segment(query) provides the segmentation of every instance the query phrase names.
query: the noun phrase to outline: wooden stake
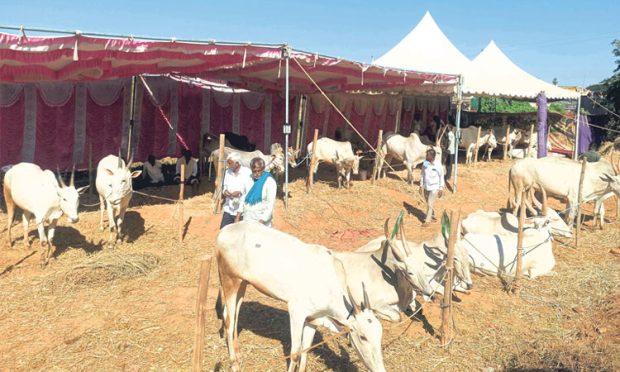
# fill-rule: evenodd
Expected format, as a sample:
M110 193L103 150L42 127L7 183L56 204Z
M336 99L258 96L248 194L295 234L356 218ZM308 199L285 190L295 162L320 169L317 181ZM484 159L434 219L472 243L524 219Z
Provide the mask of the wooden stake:
M578 193L577 218L576 228L575 235L575 247L578 248L579 246L579 235L581 227L582 203L583 198L582 191L585 174L587 161L584 157L582 160L582 166L580 176Z
M196 306L196 323L194 347L192 361L192 371L197 372L202 371L204 357L203 353L204 343L204 338L207 312L211 309L206 305L209 286L210 270L212 260L211 256L201 262L199 283Z
M529 135L530 134L528 146L528 151L527 155L528 157L532 157L531 151L532 151L533 144L534 128L534 124L532 124L531 123ZM539 147L542 144L538 144Z
M444 282L444 293L441 306L442 310L441 341L442 348L448 346L453 335L452 322L452 291L454 280L454 260L455 246L458 236L457 236L460 219L460 210L456 212L452 211L450 213L450 232L446 262L446 274Z
M310 193L312 189L313 185L313 181L314 171L316 160L316 145L318 138L318 129L315 129L314 132L313 137L310 166L308 171L307 188L307 193Z
M476 164L478 159L479 146L479 142L481 133L481 126L479 126L478 129L477 134L474 151L474 164Z
M507 125L505 127L505 139L503 155L503 160L507 160L508 156L508 151L510 139L509 138L510 131L510 127L511 126Z
M527 191L523 190L521 198L521 203L519 213L518 227L517 246L516 267L516 271L514 279L511 286L512 293L518 297L520 294L520 288L522 277L522 272L523 240L523 233L526 211L526 201Z
M385 154L382 154L381 151L382 143L383 131L381 128L378 133L377 147L376 152L375 162L374 162L372 175L371 180L371 184L374 184L374 181L380 177L381 168L380 170L378 165L383 163L380 156L385 156Z
M185 162L184 158L181 164L180 179L179 205L179 227L178 225L179 233L179 241L181 242L183 241L184 219L184 200L185 178Z
M88 167L89 187L88 191L90 195L93 195L94 191L93 172L93 167L92 169L93 162L92 143L89 139Z
M214 210L215 214L219 213L221 208L223 178L224 176L224 159L223 159L225 151L225 135L220 133L219 142L218 162L214 165L216 168L216 177L215 184L216 202Z
M204 151L203 147L204 143L203 136L202 134L200 137L199 145L198 164L198 168L200 175L201 179L202 178L205 172L204 161Z

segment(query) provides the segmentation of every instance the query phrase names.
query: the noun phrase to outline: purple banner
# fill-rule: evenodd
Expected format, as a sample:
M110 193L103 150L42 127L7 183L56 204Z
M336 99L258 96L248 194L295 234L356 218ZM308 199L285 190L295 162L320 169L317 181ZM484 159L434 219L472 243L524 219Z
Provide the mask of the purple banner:
M538 148L537 150L538 158L547 157L547 100L544 92L540 92L536 100L538 109L537 113L538 123Z
M578 155L588 151L590 147L592 140L592 134L591 129L588 122L587 115L584 114L580 115L578 147Z

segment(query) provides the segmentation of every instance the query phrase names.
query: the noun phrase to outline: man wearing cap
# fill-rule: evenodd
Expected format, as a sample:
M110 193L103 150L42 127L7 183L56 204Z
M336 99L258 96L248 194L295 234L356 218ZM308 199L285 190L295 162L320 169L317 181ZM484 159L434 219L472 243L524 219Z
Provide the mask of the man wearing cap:
M427 204L427 210L424 225L428 224L431 220L436 220L434 213L434 204L437 198L442 196L444 185L444 176L443 168L440 162L435 162L436 154L435 149L429 148L426 153L426 159L422 165L422 171L420 183L420 189L423 193Z
M229 224L240 221L243 211L245 197L253 184L250 170L240 164L241 159L239 152L231 152L227 158L227 169L225 173L222 192L223 190L224 203L222 220L220 225L220 229Z

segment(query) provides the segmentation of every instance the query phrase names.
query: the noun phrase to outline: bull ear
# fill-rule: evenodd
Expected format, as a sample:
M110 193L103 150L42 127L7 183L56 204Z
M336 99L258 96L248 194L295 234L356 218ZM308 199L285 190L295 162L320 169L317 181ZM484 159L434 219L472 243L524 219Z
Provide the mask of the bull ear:
M600 177L603 181L608 182L612 182L613 180L613 179L611 175L607 173L605 173Z
M136 178L140 176L142 172L142 170L136 170L138 171L133 171L131 174L131 178Z
M405 310L409 306L413 300L413 294L414 288L408 280L405 275L401 270L395 270L396 281L395 287L398 297L398 305L401 310Z
M107 175L112 176L114 174L111 170L106 168L106 169L103 170L105 171Z
M74 182L75 176L75 169L76 167L74 163L73 166L72 171L70 179L70 183L69 185L73 187L75 186Z

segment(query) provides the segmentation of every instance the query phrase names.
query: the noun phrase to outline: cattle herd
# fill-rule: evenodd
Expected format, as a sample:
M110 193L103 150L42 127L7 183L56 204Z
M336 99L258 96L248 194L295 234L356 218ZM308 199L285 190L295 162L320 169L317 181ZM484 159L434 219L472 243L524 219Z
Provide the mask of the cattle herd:
M224 227L217 237L216 246L222 304L218 309L222 319L233 370L240 370L239 346L237 340L237 318L247 284L251 284L262 293L287 303L290 316L291 344L291 361L289 370L304 370L307 358L306 351L312 344L317 326L324 326L335 332L346 332L352 345L370 371L385 371L381 349L382 327L378 318L392 322L400 320L400 313L415 310L417 294L427 301L436 293L442 293L448 237L444 228L428 241L416 242L407 240L402 222L390 237L389 220L385 221L383 235L362 246L343 252L304 242L289 234L251 222L241 222ZM531 216L525 220L523 275L532 278L551 273L555 264L552 245L555 236L570 237L577 208L581 163L556 156L543 158L526 157L513 163L508 175L508 209L500 212L479 210L466 216L460 224L455 251L455 290L468 291L473 285L471 273L514 276L516 272L518 210L522 197ZM59 218L64 214L72 222L78 222L79 195L88 187L75 188L75 168L67 185L61 176L30 163L19 163L6 172L3 187L8 217L8 240L12 245L11 228L16 209L23 210L24 244L29 245L28 233L29 221L34 216L41 244L47 248L41 259L46 265L53 252L54 231ZM96 187L100 202L100 228L104 229L104 214L107 209L111 245L123 240L122 226L126 210L132 197L132 179L140 176L140 171L131 171L132 158L126 163L120 156L108 155L97 166ZM409 182L413 183L413 169L423 161L426 150L431 146L441 155L440 139L429 145L416 132L406 137L395 133L385 133L377 160L381 175L385 163L395 159L406 166ZM611 162L605 159L587 164L583 184L583 202L595 202L595 211L603 215L602 201L613 195L620 196L620 166L612 156ZM337 169L338 186L350 186L351 173L357 174L361 157L350 142L321 138L314 148L317 168L319 163L331 164ZM248 166L252 158L261 156L274 176L284 171L284 150L280 144L272 144L269 156L238 139L225 143L224 156L235 150L241 154L242 165ZM460 145L469 155L474 147L485 147L488 157L498 143L508 141L513 145L523 134L513 130L507 138L491 130L485 131L478 137L478 128L464 129ZM546 204L547 195L567 200L566 220ZM204 147L211 162L219 163L218 144L206 137ZM290 166L297 166L298 152L289 147ZM313 147L311 142L306 150L310 153ZM394 238L398 229L401 239Z

